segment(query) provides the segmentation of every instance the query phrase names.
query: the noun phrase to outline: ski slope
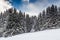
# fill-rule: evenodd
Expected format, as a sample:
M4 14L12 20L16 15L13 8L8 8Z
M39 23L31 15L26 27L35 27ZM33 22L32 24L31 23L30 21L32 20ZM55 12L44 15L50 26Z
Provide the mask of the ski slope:
M27 33L18 35L11 37L3 38L5 37L0 38L0 40L60 40L60 29L54 29L52 30L48 30L37 32L31 33Z

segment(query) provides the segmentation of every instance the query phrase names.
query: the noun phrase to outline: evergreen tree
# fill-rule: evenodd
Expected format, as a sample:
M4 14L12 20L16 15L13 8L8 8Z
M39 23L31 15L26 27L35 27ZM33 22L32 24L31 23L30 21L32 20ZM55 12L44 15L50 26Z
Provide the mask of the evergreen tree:
M26 22L27 32L30 32L31 31L31 27L30 18L28 14L26 16Z

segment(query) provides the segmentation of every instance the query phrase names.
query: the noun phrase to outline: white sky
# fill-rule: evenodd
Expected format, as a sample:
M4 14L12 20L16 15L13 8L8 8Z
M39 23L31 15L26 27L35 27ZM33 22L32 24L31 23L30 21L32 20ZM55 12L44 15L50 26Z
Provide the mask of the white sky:
M32 15L35 16L35 15L38 16L38 14L47 8L47 7L52 5L53 4L59 6L60 6L60 0L59 0L56 2L49 3L48 0L42 0L42 2L40 2L39 0L34 3L30 3L26 6L22 6L25 8L22 9L26 8L25 11L25 13L30 15L31 17Z
M30 1L28 0L22 0L25 1Z
M10 3L4 0L0 0L0 12L4 12L7 8L8 9L12 7L11 4L8 4Z
M38 1L34 3L29 3L29 0L21 0L23 1L27 1L28 3L28 5L23 5L22 8L23 10L21 11L25 12L25 13L30 15L31 17L32 15L35 16L36 15L37 16L41 11L45 10L45 8L51 5L53 3L49 3L48 4L48 0L43 0L42 2ZM6 1L2 0L0 0L0 12L4 12L3 11L12 7L10 3ZM58 6L60 6L60 1L54 3L53 4L54 4Z

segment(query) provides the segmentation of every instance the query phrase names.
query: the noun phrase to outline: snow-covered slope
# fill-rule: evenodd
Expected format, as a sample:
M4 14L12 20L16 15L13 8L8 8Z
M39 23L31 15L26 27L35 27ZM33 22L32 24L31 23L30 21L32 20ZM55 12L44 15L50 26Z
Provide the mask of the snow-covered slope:
M38 32L32 33L27 33L19 35L13 36L14 37L2 38L4 37L0 38L0 40L60 40L60 29L54 29L52 30L47 30Z

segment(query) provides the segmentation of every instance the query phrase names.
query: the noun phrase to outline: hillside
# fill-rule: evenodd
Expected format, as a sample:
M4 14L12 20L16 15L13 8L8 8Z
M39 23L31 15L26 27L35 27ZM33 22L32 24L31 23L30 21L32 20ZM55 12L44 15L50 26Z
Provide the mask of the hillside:
M47 30L38 32L31 33L27 33L14 36L5 38L4 37L0 38L0 40L60 40L60 29L55 29L51 30Z
M28 33L33 32L41 31L49 29L59 29L60 27L60 7L55 6L57 5L53 5L48 7L47 6L46 10L44 10L41 12L40 12L38 16L31 16L28 14L20 12L22 11L16 12L18 11L14 8L11 8L7 10L3 13L0 13L0 37L7 37L16 35L24 33ZM33 12L32 14L34 14ZM26 15L25 16L25 14L26 14Z

